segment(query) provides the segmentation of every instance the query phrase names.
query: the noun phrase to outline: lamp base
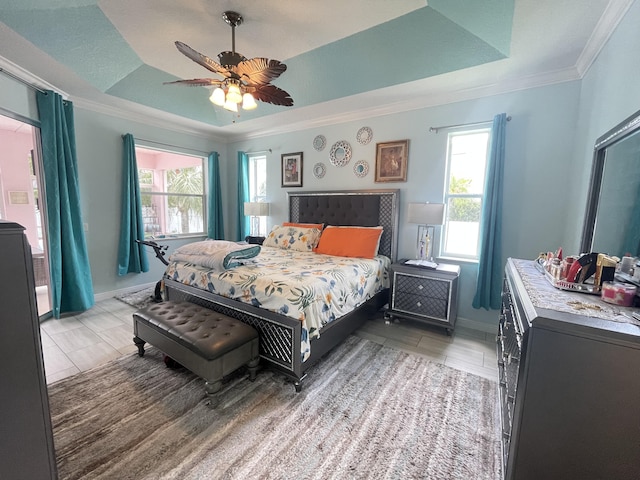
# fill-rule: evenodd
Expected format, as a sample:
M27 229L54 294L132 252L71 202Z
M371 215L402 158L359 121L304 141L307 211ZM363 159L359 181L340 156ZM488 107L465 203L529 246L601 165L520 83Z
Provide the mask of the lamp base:
M424 225L418 225L418 232L416 248L416 259L423 260L427 260L433 262L432 252L433 246L434 230L434 226Z
M251 226L250 233L251 231L251 236L256 237L261 236L260 233L260 217L256 216L251 216L250 224Z

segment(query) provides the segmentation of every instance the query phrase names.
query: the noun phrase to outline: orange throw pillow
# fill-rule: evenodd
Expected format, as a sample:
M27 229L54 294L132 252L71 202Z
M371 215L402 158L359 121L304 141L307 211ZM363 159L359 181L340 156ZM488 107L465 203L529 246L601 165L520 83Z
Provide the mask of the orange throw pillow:
M323 231L315 253L346 257L373 258L377 253L380 239L383 229L382 227L343 227L327 226Z

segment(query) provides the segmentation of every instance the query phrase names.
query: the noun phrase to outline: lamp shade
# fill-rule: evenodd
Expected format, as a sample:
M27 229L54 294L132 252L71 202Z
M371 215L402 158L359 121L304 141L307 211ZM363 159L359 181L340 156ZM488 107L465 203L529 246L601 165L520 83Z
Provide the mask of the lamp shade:
M445 205L441 203L408 203L408 223L427 225L442 225L444 222L444 209Z
M270 204L267 202L245 202L243 207L245 216L269 216L269 208Z

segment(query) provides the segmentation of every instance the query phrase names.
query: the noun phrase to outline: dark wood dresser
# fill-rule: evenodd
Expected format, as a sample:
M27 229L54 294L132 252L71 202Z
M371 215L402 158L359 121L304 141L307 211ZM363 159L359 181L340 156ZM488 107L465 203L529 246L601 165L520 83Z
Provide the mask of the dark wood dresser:
M503 444L504 477L509 480L572 479L640 479L640 323L628 314L634 309L613 306L602 301L598 296L558 290L549 283L532 261L509 259L506 266L497 345Z
M31 250L24 233L24 228L16 223L0 220L0 262L2 274L0 278L0 352L2 356L0 363L0 479L23 480L41 480L57 478L57 471L46 381L45 376L35 289Z

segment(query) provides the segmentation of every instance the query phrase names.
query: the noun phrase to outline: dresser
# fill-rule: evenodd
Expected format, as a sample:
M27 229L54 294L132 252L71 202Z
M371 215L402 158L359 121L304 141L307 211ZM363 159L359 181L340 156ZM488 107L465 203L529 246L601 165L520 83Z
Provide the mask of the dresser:
M0 479L24 480L57 478L56 464L47 389L44 370L39 321L37 311L31 249L24 234L24 228L18 224L0 220L0 263L2 271L0 278L0 350L2 357L0 364Z
M510 480L573 479L640 479L640 323L629 315L631 309L603 303L598 296L558 290L549 283L532 261L509 259L506 264L497 342L504 478Z
M459 266L442 263L438 264L437 268L433 269L406 264L404 259L391 265L391 282L389 308L385 314L385 318L390 319L397 317L410 319L433 325L444 327L449 335L453 331L457 313Z

